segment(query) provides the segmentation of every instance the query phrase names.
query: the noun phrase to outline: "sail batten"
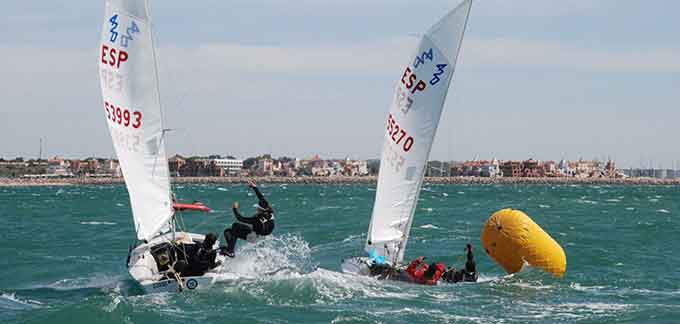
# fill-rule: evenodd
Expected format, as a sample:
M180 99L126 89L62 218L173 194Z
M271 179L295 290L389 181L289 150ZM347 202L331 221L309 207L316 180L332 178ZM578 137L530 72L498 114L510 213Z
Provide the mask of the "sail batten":
M386 129L375 200L365 249L369 254L381 256L393 264L401 263L412 224L428 158L440 119L444 103L452 77L472 1L466 0L435 24L421 37L418 47L398 79L386 124Z
M167 224L173 213L170 192L170 180L164 140L156 63L147 2L142 0L107 0L98 58L99 71L103 102L103 110L130 197L134 224L138 239L147 240L157 235Z

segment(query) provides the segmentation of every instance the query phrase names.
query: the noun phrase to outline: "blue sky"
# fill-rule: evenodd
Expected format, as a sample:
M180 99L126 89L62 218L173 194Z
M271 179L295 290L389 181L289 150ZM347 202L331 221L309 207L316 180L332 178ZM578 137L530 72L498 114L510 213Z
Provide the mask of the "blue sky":
M166 127L178 129L170 137L168 151L189 154L227 153L241 157L270 152L279 155L372 158L379 157L383 127L394 85L404 63L410 60L414 39L460 1L352 0L271 0L215 1L152 1L153 19L157 43ZM680 1L478 0L474 1L454 80L432 152L432 159L500 158L505 159L615 158L621 166L679 167L680 76ZM97 47L103 15L103 1L77 0L60 3L30 0L5 2L0 28L0 114L0 157L37 156L39 137L44 137L46 155L62 154L67 157L114 156L113 149L100 106L100 93L96 69Z

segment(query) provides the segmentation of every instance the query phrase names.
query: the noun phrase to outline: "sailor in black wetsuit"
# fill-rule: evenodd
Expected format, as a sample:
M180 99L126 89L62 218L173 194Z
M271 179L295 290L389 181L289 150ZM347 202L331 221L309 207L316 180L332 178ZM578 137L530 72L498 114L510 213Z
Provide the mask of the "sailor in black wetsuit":
M254 191L258 198L258 203L256 206L256 214L251 217L244 217L240 214L238 201L233 204L233 212L238 221L232 224L230 228L225 229L224 234L227 246L223 253L233 258L236 242L238 238L252 242L256 240L257 236L265 236L271 234L274 228L274 215L273 210L270 205L259 190L254 181L249 181L248 186Z
M467 255L467 260L465 266L465 268L457 271L452 267L447 270L442 277L442 281L443 280L449 283L468 282L476 282L478 279L478 274L476 270L476 263L475 263L472 251L472 245L468 243L466 247Z
M467 260L465 266L465 270L463 276L463 281L468 282L476 282L478 279L478 273L476 270L476 264L473 258L472 249L472 248L471 244L467 244Z
M208 271L222 264L220 261L216 261L217 250L212 248L217 240L217 236L213 233L207 233L203 242L191 244L178 244L171 247L172 254L172 258L177 260L165 276L170 279L175 279L175 271L182 277L195 276L202 276ZM170 258L166 255L160 255L158 262L160 266L170 263Z
M201 276L206 272L220 265L220 261L215 262L217 251L213 247L218 237L213 233L207 233L202 244L196 244L195 249L189 256L189 265L186 273L183 273L184 276Z

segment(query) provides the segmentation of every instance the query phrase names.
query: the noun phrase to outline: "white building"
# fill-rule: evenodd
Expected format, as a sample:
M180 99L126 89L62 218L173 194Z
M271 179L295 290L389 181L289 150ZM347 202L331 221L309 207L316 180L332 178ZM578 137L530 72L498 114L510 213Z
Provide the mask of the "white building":
M497 177L502 176L502 174L500 166L500 162L496 159L495 158L491 160L493 161L488 162L484 161L481 166L480 171L480 176L485 177Z
M48 160L48 164L46 172L48 175L57 176L73 176L69 169L70 165L69 161L62 159L58 157L54 157L53 159Z
M243 160L231 159L212 159L211 161L216 165L214 166L224 169L225 175L232 176L239 176L242 168L243 168Z

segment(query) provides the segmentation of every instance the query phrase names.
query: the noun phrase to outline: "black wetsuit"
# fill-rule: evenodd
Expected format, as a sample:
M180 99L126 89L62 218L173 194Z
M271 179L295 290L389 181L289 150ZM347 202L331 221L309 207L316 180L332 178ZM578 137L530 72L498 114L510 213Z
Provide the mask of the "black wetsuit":
M233 208L233 212L238 221L232 224L230 228L225 229L224 236L227 243L227 247L226 249L228 253L234 253L236 242L238 238L246 240L248 235L253 232L260 236L265 236L271 234L274 229L274 215L273 210L267 201L257 187L252 187L259 200L258 205L263 208L257 212L258 213L251 217L243 217L237 208Z
M218 266L219 264L215 262L217 251L212 249L211 247L207 248L202 245L204 244L182 244L177 247L178 259L174 269L183 276L201 276L206 272Z
M215 261L217 251L210 248L206 248L201 245L198 245L197 249L194 253L190 254L189 266L186 273L182 274L185 276L200 276L204 274L208 271L214 268L218 265Z
M467 254L467 262L466 260L465 268L460 270L459 273L456 273L455 279L459 281L468 282L476 282L478 278L478 274L476 270L476 264L474 260L472 250L469 246Z
M476 263L475 263L471 247L469 247L467 254L467 260L464 269L456 271L453 268L443 274L442 278L443 280L450 283L467 282L476 282L478 278L478 274L476 270Z

